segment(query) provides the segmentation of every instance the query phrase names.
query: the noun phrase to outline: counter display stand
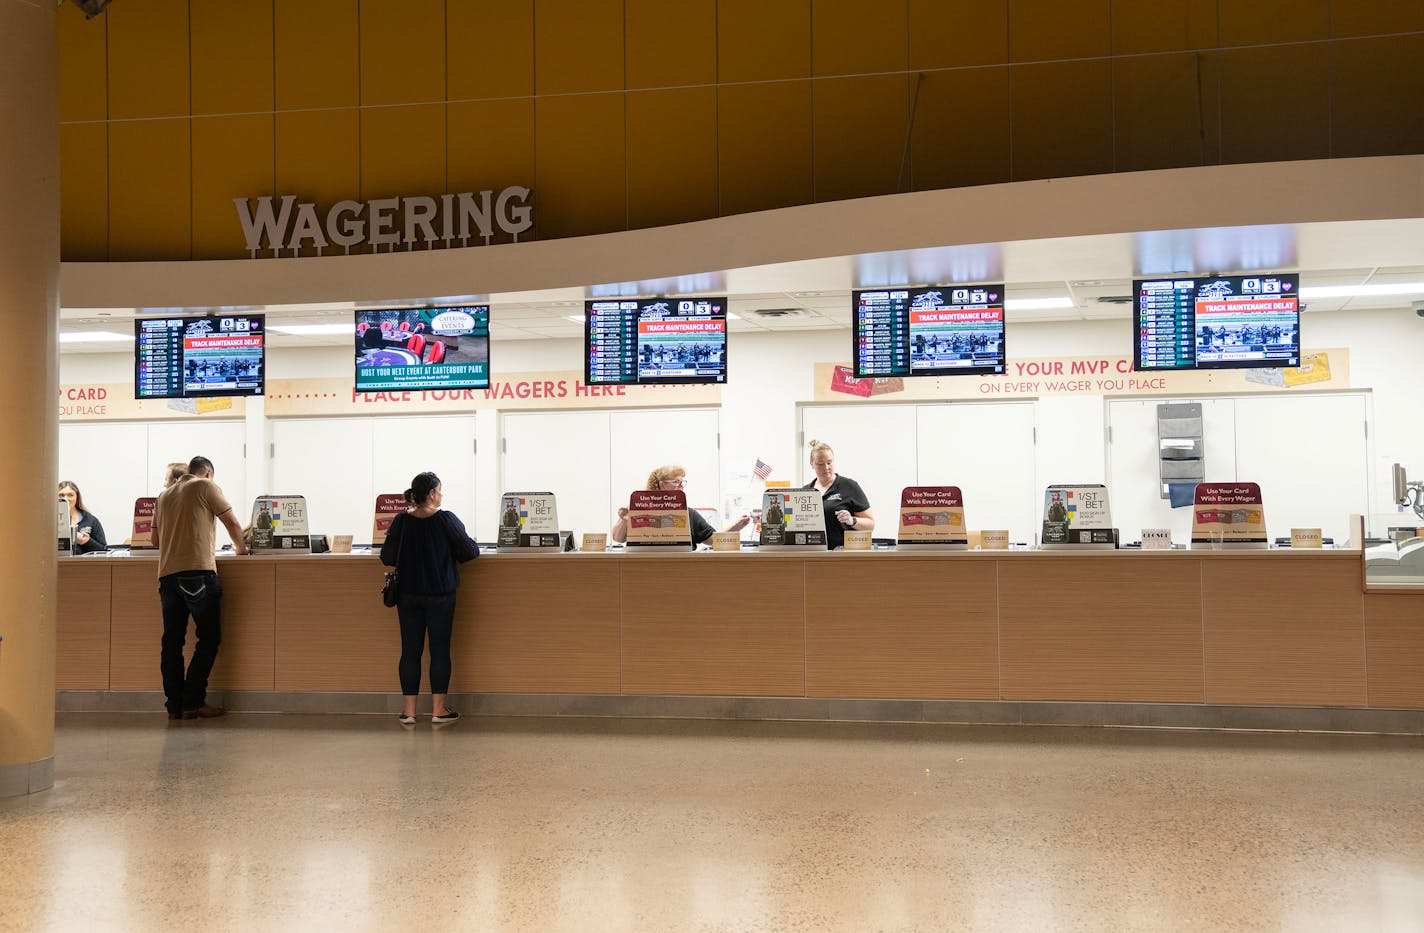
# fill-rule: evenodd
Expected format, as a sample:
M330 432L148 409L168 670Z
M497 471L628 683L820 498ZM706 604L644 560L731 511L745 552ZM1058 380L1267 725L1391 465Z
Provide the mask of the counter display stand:
M1107 487L1101 484L1051 485L1045 491L1041 546L1045 550L1115 550L1119 540L1118 530L1112 526L1110 506Z
M685 495L681 490L665 491L638 490L630 493L626 553L663 554L689 553L692 547L691 524Z
M383 545L390 525L398 515L408 512L411 508L402 492L376 495L373 520L372 547L378 549Z
M153 548L152 539L153 518L157 501L155 497L140 497L135 501L129 546L131 550L145 550Z
M57 549L60 554L71 554L73 549L73 528L70 522L70 515L68 503L65 499L59 499L57 503L56 519Z
M1262 550L1270 548L1261 489L1258 484L1250 482L1231 483L1201 483L1196 486L1193 511L1192 548L1252 550Z
M264 495L257 498L252 506L251 519L252 548L253 552L272 551L291 553L310 553L311 547L306 500L302 495Z
M895 550L910 552L963 551L969 549L963 497L960 488L955 486L933 487L906 487L902 492L899 514L899 529Z
M530 554L558 555L564 550L564 538L559 529L556 498L552 492L523 492L514 491L503 493L500 498L500 521L496 546L501 552L515 550Z
M762 520L758 550L769 552L787 550L805 553L826 550L827 542L822 494L814 490L782 489L768 489L763 494Z

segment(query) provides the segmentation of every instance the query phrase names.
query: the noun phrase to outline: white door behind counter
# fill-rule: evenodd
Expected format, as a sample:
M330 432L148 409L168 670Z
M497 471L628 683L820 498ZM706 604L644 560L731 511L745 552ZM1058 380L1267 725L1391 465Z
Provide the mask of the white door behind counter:
M915 404L867 404L863 405L804 406L802 410L801 441L798 450L797 485L804 485L816 478L809 464L810 454L809 444L814 439L829 444L834 452L834 469L857 482L865 492L877 521L874 537L893 538L897 535L900 496L904 487L918 485L918 433Z
M1113 518L1123 542L1138 541L1144 528L1170 528L1174 542L1180 544L1190 541L1193 510L1189 507L1173 508L1170 501L1161 496L1160 457L1157 416L1158 405L1193 402L1202 404L1204 469L1206 482L1232 482L1239 478L1237 467L1235 405L1232 398L1151 398L1143 399L1112 399L1107 402L1109 433L1108 481ZM1272 496L1265 479L1261 479L1269 518Z
M1319 527L1341 547L1349 538L1348 515L1369 515L1367 404L1363 394L1324 394L1250 397L1236 399L1236 440L1239 480L1261 482L1269 535L1289 538L1292 528Z
M1341 544L1349 538L1348 515L1369 514L1367 397L1357 393L1308 393L1198 399L1113 399L1107 405L1111 432L1109 481L1114 517L1125 541L1137 540L1143 527L1172 528L1175 542L1190 539L1192 509L1174 508L1159 493L1156 411L1158 404L1199 400L1202 404L1206 481L1260 483L1270 537L1289 537L1292 527L1317 527Z
M1014 541L1035 541L1036 503L1042 494L1036 490L1034 445L1035 401L1001 402L818 404L801 406L800 483L813 480L808 445L812 438L827 442L836 450L835 468L858 482L867 494L877 521L875 538L897 537L900 496L906 486L958 485L965 498L966 520L972 530L1008 528Z
M1032 401L984 403L958 403L917 406L918 444L918 483L925 486L957 485L965 496L965 520L971 529L1008 529L1014 542L1032 542L1037 529L1039 496L1036 489L1035 434L1036 405Z
M578 535L609 530L619 505L626 505L631 491L644 488L649 473L657 466L675 462L685 467L689 483L685 490L691 507L721 509L721 481L718 410L711 408L503 413L501 420L502 466L500 476L501 491L551 491L557 496L560 525Z
M247 498L246 477L245 425L237 421L218 422L150 422L147 439L148 463L155 490L161 488L162 471L168 462L188 461L194 456L203 455L214 463L214 480L240 514L250 502ZM224 536L219 534L219 544L225 543Z
M238 420L204 421L174 420L159 422L124 422L102 423L62 422L59 427L59 480L68 480L78 484L88 508L104 525L109 544L121 544L130 537L135 499L160 494L166 465L202 454L214 462L217 483L235 505L246 501L245 424Z
M442 481L445 508L459 516L473 535L479 492L476 487L475 436L477 415L389 416L370 418L276 419L271 424L272 451L271 488L262 492L303 495L307 501L310 530L317 535L351 534L357 544L371 541L376 494L404 492L417 472L434 471Z
M555 493L560 525L579 534L605 530L611 520L608 506L610 469L608 412L599 411L505 413L501 419L501 440L502 450L499 494L508 491L542 491Z

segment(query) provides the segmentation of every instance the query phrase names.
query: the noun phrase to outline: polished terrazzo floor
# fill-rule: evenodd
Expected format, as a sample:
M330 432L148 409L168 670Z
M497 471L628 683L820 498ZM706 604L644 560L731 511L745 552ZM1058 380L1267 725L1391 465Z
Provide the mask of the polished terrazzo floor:
M61 714L57 735L57 784L51 792L0 804L0 929L661 930L1424 930L1424 738L902 725L492 719L402 729L391 717L245 715L169 726L160 714Z

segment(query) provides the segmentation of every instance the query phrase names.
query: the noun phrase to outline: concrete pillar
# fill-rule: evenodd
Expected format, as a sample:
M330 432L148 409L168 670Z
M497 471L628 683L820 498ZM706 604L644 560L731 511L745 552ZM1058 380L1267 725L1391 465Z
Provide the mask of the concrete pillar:
M59 251L59 152L56 5L54 0L0 0L0 221L0 328L11 335L0 369L0 491L5 503L0 530L0 749L0 798L49 789L53 785L56 634L56 501Z

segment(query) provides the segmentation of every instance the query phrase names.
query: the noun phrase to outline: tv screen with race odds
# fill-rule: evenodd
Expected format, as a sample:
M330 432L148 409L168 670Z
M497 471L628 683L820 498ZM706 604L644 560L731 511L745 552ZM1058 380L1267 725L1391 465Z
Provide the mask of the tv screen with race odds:
M1003 284L859 290L853 293L853 320L852 325L854 376L858 378L1003 374L1005 370L1004 288Z
M1299 367L1301 354L1298 274L1254 274L1237 276L1177 277L1133 281L1134 368L1140 371L1184 369L1286 368Z
M683 384L725 384L727 376L727 306L726 297L674 298L663 297L648 299L620 299L592 300L585 302L585 382L589 385Z
M135 399L164 399L227 396L259 396L265 393L265 315L251 314L135 319Z

